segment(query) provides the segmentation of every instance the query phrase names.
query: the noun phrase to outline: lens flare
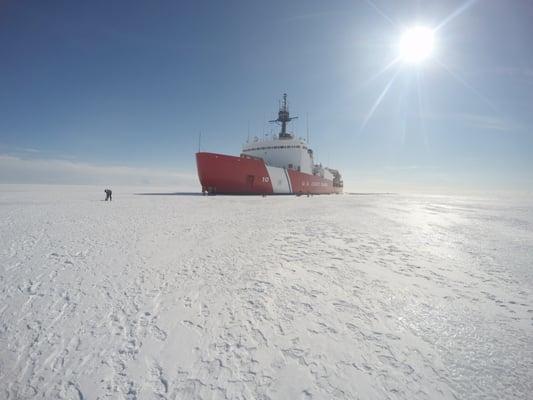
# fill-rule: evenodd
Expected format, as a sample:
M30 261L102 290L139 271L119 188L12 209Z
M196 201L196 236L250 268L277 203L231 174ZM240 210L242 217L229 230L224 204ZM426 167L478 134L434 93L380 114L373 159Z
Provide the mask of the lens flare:
M420 27L415 27L408 30L402 35L399 46L399 52L402 60L407 63L416 64L420 63L429 57L432 53L434 42L434 31L426 27L418 26Z

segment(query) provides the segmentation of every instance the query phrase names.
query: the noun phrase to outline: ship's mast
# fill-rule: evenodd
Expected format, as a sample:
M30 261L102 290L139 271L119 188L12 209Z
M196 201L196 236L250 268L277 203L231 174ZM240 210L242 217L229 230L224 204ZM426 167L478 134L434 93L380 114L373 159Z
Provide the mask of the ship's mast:
M296 119L299 117L290 117L287 99L287 93L283 94L283 99L280 105L280 108L278 114L278 118L268 122L276 122L281 123L281 131L279 134L279 139L291 139L292 135L286 131L287 123L294 119Z

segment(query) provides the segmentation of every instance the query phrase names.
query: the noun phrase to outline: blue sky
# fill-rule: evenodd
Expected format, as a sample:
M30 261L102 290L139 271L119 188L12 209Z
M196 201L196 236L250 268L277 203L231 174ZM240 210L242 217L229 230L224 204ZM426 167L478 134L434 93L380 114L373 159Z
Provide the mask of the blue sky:
M291 127L302 137L306 132L305 117L308 113L312 144L320 161L340 169L350 190L396 191L405 189L430 190L533 190L533 26L533 3L525 1L351 1L143 1L2 1L0 5L0 182L95 183L89 176L98 169L100 178L115 168L131 172L133 183L141 170L147 174L140 183L160 183L195 174L194 153L202 130L202 149L237 155L248 133L259 136L277 128L265 122L275 117L280 96L287 91L293 114L301 117ZM433 57L418 66L398 64L379 74L397 55L397 44L404 28L421 24L433 28L439 25ZM373 107L387 86L380 103Z

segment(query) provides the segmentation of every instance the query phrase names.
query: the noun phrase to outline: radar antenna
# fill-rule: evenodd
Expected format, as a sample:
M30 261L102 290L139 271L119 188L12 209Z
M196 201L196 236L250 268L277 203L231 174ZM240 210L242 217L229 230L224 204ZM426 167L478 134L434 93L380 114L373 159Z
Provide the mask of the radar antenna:
M299 117L290 117L287 99L287 93L283 94L283 99L280 105L280 108L278 114L278 118L268 122L277 123L281 123L281 131L279 134L279 139L290 139L293 137L292 134L288 133L286 129L287 127L287 123Z

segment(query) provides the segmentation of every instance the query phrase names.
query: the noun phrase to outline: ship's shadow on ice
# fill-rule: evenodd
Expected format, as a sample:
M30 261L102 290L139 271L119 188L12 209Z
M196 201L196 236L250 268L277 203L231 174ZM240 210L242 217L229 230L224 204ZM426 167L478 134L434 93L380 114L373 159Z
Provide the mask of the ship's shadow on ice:
M134 195L145 196L262 196L264 195L255 193L253 194L248 193L236 194L222 194L210 195L204 194L200 192L152 192L148 193L134 193ZM397 195L397 193L389 192L346 192L343 194L349 195L364 196L368 195L372 196L381 195ZM299 194L295 193L290 193L286 194L276 194L276 196L290 195L295 196L299 196ZM272 196L272 194L268 194L265 196ZM305 197L302 193L300 196Z
M200 192L160 192L156 193L134 193L135 195L150 196L202 196L204 195Z
M399 193L389 192L347 192L344 194L350 195L363 196L367 196L367 195L371 196L382 195L396 195Z
M170 192L166 193L163 192L159 193L134 193L134 195L147 196L195 196L218 197L240 197L244 196L251 197L259 197L282 196L298 196L298 194L293 193L281 194L264 194L266 195L255 193L244 193L226 194L222 193L212 194L204 194L200 192ZM300 196L304 197L304 195L300 195Z

